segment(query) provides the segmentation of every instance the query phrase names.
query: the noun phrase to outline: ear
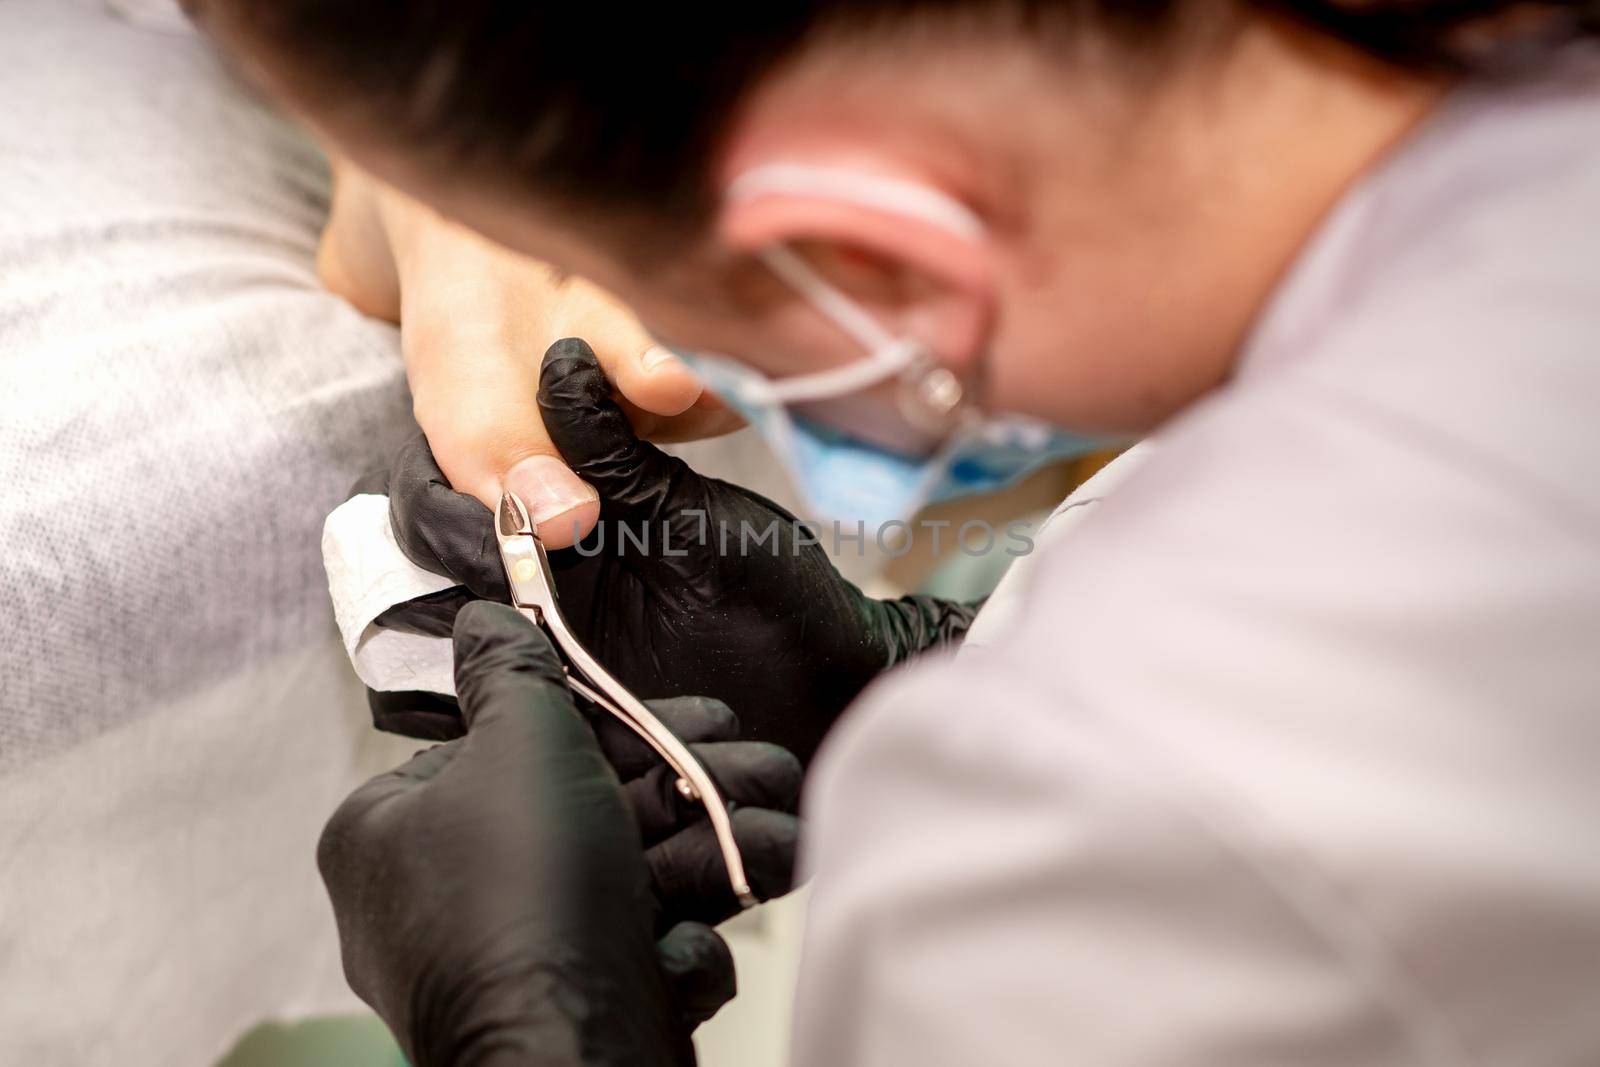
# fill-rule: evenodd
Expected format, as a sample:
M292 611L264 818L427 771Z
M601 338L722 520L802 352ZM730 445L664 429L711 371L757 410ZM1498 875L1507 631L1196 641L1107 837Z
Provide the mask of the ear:
M792 163L770 163L747 169L727 185L716 228L722 246L736 254L756 254L780 244L795 249L826 280L871 312L887 329L927 343L939 360L959 372L972 366L990 339L997 304L995 267L987 229L980 217L952 196L921 182L864 169Z

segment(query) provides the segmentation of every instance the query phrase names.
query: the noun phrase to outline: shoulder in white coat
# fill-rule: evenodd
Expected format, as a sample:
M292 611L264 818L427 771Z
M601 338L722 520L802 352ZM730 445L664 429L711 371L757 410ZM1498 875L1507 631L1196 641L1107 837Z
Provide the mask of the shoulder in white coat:
M1234 384L1160 435L1160 450L1038 560L1013 617L978 650L893 676L871 690L830 741L809 791L808 863L817 875L797 1020L799 1065L1008 1064L1179 1065L1481 1063L1575 1067L1600 1062L1600 834L1600 655L1600 264L1600 94L1580 77L1519 90L1467 91L1345 202L1277 297Z

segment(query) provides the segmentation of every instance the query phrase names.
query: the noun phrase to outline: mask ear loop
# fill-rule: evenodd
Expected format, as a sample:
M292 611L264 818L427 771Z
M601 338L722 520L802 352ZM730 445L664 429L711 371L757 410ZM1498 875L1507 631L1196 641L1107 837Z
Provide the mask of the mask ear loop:
M776 381L765 379L741 394L749 402L791 404L822 400L858 392L898 376L901 386L895 395L902 414L920 429L946 434L959 423L967 406L967 390L958 377L935 359L925 344L910 337L897 337L854 300L827 281L788 245L778 244L761 251L760 257L770 270L870 353L867 358L827 371Z

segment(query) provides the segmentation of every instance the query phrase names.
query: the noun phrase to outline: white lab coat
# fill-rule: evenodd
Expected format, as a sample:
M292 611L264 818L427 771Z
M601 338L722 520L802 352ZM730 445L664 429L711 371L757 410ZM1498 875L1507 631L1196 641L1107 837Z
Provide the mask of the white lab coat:
M1600 1062L1600 261L1600 88L1576 67L1538 87L1464 90L1338 208L1273 301L1232 384L1170 427L1120 486L1101 482L1015 582L1024 586L963 652L892 675L870 690L830 739L808 789L804 858L815 879L796 1016L797 1067L1083 1064L1095 1067L1299 1067L1482 1063L1505 1067L1592 1067Z

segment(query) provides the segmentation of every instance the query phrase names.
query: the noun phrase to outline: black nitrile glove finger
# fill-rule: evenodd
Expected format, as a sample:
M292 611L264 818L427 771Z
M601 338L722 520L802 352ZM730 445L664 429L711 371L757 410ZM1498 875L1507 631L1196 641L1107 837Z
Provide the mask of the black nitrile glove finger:
M374 726L379 730L419 740L432 741L448 741L464 735L465 729L458 704L454 698L428 691L380 691L367 689L367 698Z
M388 485L391 524L401 551L418 567L454 580L480 598L503 602L509 601L509 591L495 533L493 513L474 497L455 492L435 461L424 437L420 434L401 446L391 464Z
M764 525L777 520L780 537L792 546L797 519L770 501L721 481L700 476L679 459L638 438L616 401L594 354L585 342L574 338L555 342L547 352L541 372L538 400L543 418L555 417L550 436L572 469L595 487L601 498L602 518L615 527L625 527L661 538L643 542L655 547L633 553L629 569L641 577L676 583L698 573L686 560L703 558L717 543L713 523L725 513L728 494L741 496L740 517L760 518ZM693 555L673 555L685 549L701 549ZM618 556L623 552L621 538L616 536ZM725 568L740 556L723 561Z
M802 773L797 758L779 747L759 742L721 742L691 745L691 750L710 774L727 804L794 813L797 809ZM643 774L624 783L644 843L649 846L705 818L703 805L684 798L675 787L677 773L658 758L655 766Z
M663 915L713 924L734 916L741 908L732 892L717 839L708 821L700 821L646 850L646 859L651 871L651 883ZM795 866L800 826L798 818L781 812L752 808L733 808L731 815L734 837L738 844L753 894L762 902L786 894L794 888Z
M685 922L675 925L658 943L658 951L671 993L683 1021L691 1030L709 1019L737 994L737 986L734 962L730 949L721 936L705 924Z
M607 1065L691 1065L693 1049L655 937L658 913L643 849L622 787L565 685L559 661L545 634L507 607L476 603L462 610L455 629L456 681L468 733L359 788L332 816L319 846L318 861L333 904L349 983L387 1022L415 1067L473 1063L490 1049L531 1060Z
M456 699L428 691L380 691L367 689L367 698L374 726L379 730L421 740L443 741L462 736L465 731ZM396 605L379 615L375 623L385 628L425 636L447 638L452 635L455 617L461 608L477 599L463 587L454 587Z
M646 707L680 740L690 744L736 740L739 735L739 721L727 705L717 700L700 696L683 696L644 701ZM629 727L603 709L591 706L593 724L603 750L621 778L627 782L663 765L662 757Z
M374 620L376 624L386 629L423 636L448 638L452 636L456 615L465 605L481 598L459 585L450 588L415 598L390 607Z
M767 743L724 741L738 735L738 722L724 704L706 698L692 697L648 702L652 711L686 742L714 780L730 812L732 826L755 896L765 901L793 889L799 828L797 812L803 772L799 761L789 752ZM676 774L658 755L623 725L597 709L596 721L610 719L616 741L606 754L624 778L627 795L647 851L653 889L660 907L659 929L688 918L718 923L741 910L731 891L720 846L701 803L685 800L675 787Z

